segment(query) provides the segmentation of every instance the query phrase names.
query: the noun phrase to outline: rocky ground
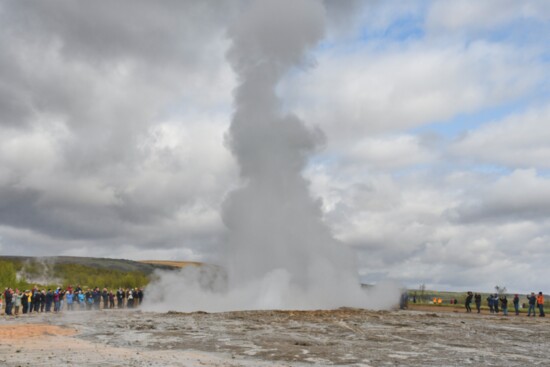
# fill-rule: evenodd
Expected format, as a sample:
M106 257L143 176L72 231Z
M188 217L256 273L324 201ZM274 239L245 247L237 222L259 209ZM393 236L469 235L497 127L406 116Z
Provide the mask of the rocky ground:
M500 316L469 314L433 309L380 312L351 309L329 311L246 311L208 314L199 312L188 314L171 312L164 314L122 310L65 312L60 314L25 315L18 317L0 317L0 366L56 366L75 363L84 366L326 366L340 365L359 366L548 366L550 354L550 323L547 319L522 316Z

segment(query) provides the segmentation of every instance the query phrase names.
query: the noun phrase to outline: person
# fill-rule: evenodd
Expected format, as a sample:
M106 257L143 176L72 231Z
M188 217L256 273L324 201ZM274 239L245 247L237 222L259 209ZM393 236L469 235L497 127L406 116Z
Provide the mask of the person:
M28 292L30 291L26 290L23 292L21 300L22 309L22 313L25 314L28 312L28 302L29 304Z
M32 297L34 292L32 291L27 290L28 304L28 313L31 313L34 307L32 303Z
M22 302L22 296L21 292L17 289L16 289L14 297L14 314L17 316L19 313L19 309L21 308Z
M54 291L53 296L54 308L54 312L59 312L60 310L60 295L59 293L60 289L58 288Z
M408 308L408 293L405 291L404 290L401 294L400 301L400 309L402 310ZM140 303L139 296L139 291L136 287L135 298L136 296L135 303L137 307Z
M117 307L119 308L123 308L124 306L124 293L122 289L123 288L119 288L116 293L117 301Z
M490 312L492 314L494 313L493 300L492 294L487 297L487 301Z
M81 291L77 291L78 295L78 299L80 310L86 309L85 308L86 302L86 298L84 293L80 290Z
M513 299L513 303L516 315L519 315L519 297L516 293Z
M538 296L537 297L537 305L539 309L539 317L545 317L544 308L544 297L542 292L539 292Z
M480 313L481 303L481 294L476 293L474 296L475 306L476 304L476 309L478 314Z
M113 309L115 306L115 294L111 289L108 294L109 300L109 309Z
M66 294L65 296L67 305L67 309L68 311L72 311L73 310L74 294L73 294L71 289L68 289Z
M63 309L65 296L66 293L64 289L58 288L59 290L59 311L61 311Z
M33 306L35 312L39 312L40 308L40 299L41 299L39 290L36 287L33 292L32 298L32 302Z
M536 315L535 307L536 301L536 297L533 291L530 296L529 294L527 297L529 305L528 314L527 316L529 317L531 316L531 312L533 313L533 317L537 316Z
M141 304L143 300L144 294L142 288L138 288L138 291L137 296L139 305L141 305Z
M54 300L54 295L51 289L48 289L46 294L45 297L45 312L49 312L51 311L51 307Z
M43 289L42 289L39 295L40 303L40 312L45 312L46 300L46 291Z
M500 313L499 312L499 298L497 294L494 294L493 299L493 306L496 314Z
M100 287L95 287L92 293L93 297L93 308L97 310L101 309L100 308L101 298L101 292L99 288Z
M131 289L129 289L127 299L127 308L133 308L134 304L134 297L133 290Z
M471 313L471 307L470 305L472 301L473 295L471 291L468 291L465 303L466 311L467 313Z
M13 300L13 296L12 289L8 287L9 288L6 288L4 293L5 307L5 315L12 315L12 311L13 303L12 305Z
M85 294L86 300L86 310L91 310L94 303L94 297L92 291L88 288Z
M103 290L101 294L101 296L103 300L103 309L108 309L109 294L107 290L107 288L103 288Z
M500 302L502 311L504 316L507 316L508 314L508 310L507 306L508 302L506 295L504 295L500 297Z

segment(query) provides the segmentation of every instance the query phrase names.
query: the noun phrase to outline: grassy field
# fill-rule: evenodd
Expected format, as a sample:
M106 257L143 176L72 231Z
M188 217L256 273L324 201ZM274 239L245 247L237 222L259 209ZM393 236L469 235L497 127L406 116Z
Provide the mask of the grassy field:
M0 288L8 287L23 289L29 289L35 286L42 288L54 288L58 286L66 287L70 285L80 285L84 287L116 288L120 287L129 288L142 287L148 284L156 269L168 270L179 269L177 265L164 263L145 263L122 259L95 258L81 257L32 257L0 256Z

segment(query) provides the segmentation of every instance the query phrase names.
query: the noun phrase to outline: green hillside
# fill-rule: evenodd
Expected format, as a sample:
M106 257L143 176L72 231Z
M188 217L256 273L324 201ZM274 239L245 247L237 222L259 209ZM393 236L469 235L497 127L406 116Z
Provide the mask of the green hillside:
M169 265L145 263L121 259L74 257L32 257L10 256L0 256L0 287L4 288L8 286L21 289L29 289L36 285L51 288L59 286L63 287L79 285L83 287L117 288L122 287L127 288L142 287L148 284L155 269L172 270L177 268Z

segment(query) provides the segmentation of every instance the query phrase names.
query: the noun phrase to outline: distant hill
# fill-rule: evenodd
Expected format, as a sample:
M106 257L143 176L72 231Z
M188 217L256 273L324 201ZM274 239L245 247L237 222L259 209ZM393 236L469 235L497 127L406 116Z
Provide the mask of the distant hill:
M139 272L148 275L152 274L156 269L168 270L172 270L183 267L175 264L179 262L166 261L168 262L158 261L150 261L142 262L123 259L101 258L85 257L63 256L33 257L23 256L0 256L0 260L23 263L30 262L37 262L49 265L68 264L80 265L92 268L101 269L113 270L126 273L129 272Z
M86 287L106 287L111 289L121 287L127 288L144 287L155 277L154 270L176 271L186 266L202 266L203 264L196 262L151 260L141 261L135 261L122 259L64 256L32 257L26 256L0 256L0 288L5 287L24 289L29 289L35 285L46 288L79 284Z

